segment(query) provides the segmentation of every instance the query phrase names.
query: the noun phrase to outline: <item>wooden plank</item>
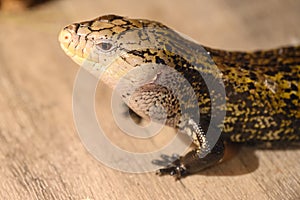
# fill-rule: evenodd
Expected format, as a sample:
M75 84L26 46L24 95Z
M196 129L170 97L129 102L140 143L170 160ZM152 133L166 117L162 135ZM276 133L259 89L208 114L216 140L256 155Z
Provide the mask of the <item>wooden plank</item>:
M195 1L151 1L143 2L136 0L115 1L111 2L94 0L88 2L80 0L50 2L23 13L10 15L1 13L0 18L1 29L0 34L0 122L0 199L150 199L300 199L299 149L287 150L258 150L248 147L242 148L237 156L227 162L196 175L184 179L180 182L175 182L172 177L157 177L152 173L132 174L118 171L105 166L92 157L83 146L76 132L73 120L72 107L72 95L73 83L78 69L77 65L64 55L57 41L57 34L63 26L74 21L86 19L109 13L152 19L160 21L192 37L203 44L218 48L250 50L251 49L275 47L281 45L300 43L299 11L300 5L299 1L254 0L249 2L235 0ZM146 146L144 142L133 140L120 140L122 133L114 123L110 112L109 99L111 91L103 86L97 90L97 100L104 101L96 104L99 120L105 129L110 131L109 137L114 143L130 150L145 151L153 150L154 146ZM164 133L167 137L172 136L172 130L168 129Z

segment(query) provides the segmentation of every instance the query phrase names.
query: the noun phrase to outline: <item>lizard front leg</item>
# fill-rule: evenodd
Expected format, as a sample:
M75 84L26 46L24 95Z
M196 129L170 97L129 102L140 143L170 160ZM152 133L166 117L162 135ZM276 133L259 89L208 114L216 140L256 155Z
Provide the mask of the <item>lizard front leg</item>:
M158 174L162 175L169 174L174 176L178 179L189 174L192 174L200 171L219 162L223 158L224 150L223 142L220 140L212 147L208 142L205 133L202 129L201 126L189 117L189 113L181 113L181 108L179 104L179 99L174 96L171 91L164 87L154 84L147 84L135 91L131 96L128 102L131 109L139 115L146 119L152 117L153 120L160 122L164 116L161 110L161 106L165 109L166 117L165 124L178 129L179 131L188 135L193 139L193 143L197 145L196 149L179 158L172 162L164 168L159 170ZM204 116L201 123L205 124L207 120ZM160 163L155 159L154 164Z
M222 139L219 139L212 149L211 149L202 130L193 120L189 120L188 125L183 129L193 138L193 142L197 145L197 148L189 152L185 155L178 158L169 164L164 168L158 170L156 174L163 175L168 175L175 176L176 179L180 179L182 177L199 172L208 167L212 166L221 161L224 155L224 145ZM159 162L158 160L154 160L154 164Z

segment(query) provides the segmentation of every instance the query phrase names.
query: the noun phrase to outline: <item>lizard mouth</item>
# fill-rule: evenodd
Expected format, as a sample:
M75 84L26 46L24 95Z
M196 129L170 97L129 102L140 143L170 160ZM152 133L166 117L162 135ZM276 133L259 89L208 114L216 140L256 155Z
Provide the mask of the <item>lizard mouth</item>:
M97 60L93 59L91 53L93 53L91 47L87 48L86 43L82 43L80 37L69 27L73 25L71 25L66 27L60 32L58 39L60 43L60 45L64 52L74 61L81 66L87 65L91 66L97 64Z
M84 58L79 55L75 52L74 52L68 48L65 44L61 43L60 45L64 52L73 60L78 64L81 66L87 61L87 58Z
M58 41L59 39L60 45L61 47L66 54L74 60L77 64L82 65L84 60L85 60L83 57L78 54L76 48L73 48L77 45L75 44L77 40L76 35L71 32L68 27L67 27L60 31Z

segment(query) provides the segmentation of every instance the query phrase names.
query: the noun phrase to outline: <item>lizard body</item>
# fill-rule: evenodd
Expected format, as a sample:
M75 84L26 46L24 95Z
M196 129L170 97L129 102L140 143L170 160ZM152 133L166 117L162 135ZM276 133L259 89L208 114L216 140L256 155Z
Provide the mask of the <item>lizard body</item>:
M69 25L62 30L59 40L63 49L76 62L81 65L86 65L86 68L97 76L99 71L103 72L102 77L104 82L114 89L120 79L132 70L137 69L146 64L152 64L152 68L138 70L124 82L121 94L126 104L136 113L143 118L152 118L160 121L163 115L159 106L164 107L166 114L166 125L176 128L191 136L197 148L176 160L165 168L160 170L160 174L172 174L179 178L185 175L195 173L222 160L224 152L224 141L235 142L259 142L300 141L300 103L300 46L282 48L264 51L246 52L237 52L214 49L200 45L158 22L148 20L134 19L113 15L106 15L93 20ZM214 146L209 145L206 134L210 125L214 128L223 130L221 136ZM226 113L221 124L213 122L216 117L221 116L222 111ZM176 94L166 86L175 85L179 93ZM215 85L213 88L224 88L224 94L220 91L209 88L209 84ZM178 73L184 80L177 78ZM216 106L217 101L224 102ZM199 111L199 116L193 113ZM207 152L203 157L202 152Z

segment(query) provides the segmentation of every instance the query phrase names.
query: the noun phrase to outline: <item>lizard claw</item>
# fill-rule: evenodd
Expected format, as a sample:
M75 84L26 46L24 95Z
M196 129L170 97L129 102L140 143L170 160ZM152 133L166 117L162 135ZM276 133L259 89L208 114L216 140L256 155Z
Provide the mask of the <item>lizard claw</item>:
M161 166L166 166L156 171L156 174L161 176L166 175L170 175L175 177L175 180L178 180L187 174L186 171L185 167L181 164L179 155L175 154L174 154L171 156L169 156L164 154L162 155L161 156L162 160L153 160L152 163Z
M160 176L166 175L170 175L175 177L175 180L179 180L180 179L187 174L186 171L186 169L182 166L173 164L164 168L162 168L156 171L156 174Z

